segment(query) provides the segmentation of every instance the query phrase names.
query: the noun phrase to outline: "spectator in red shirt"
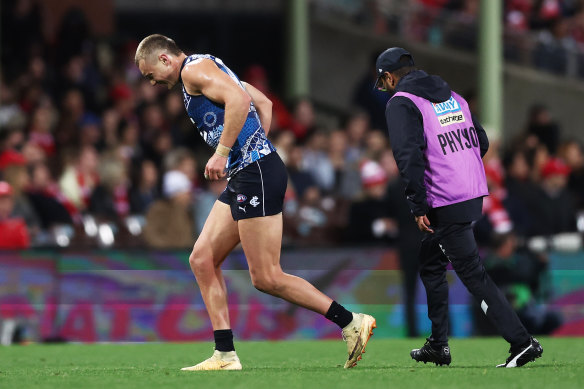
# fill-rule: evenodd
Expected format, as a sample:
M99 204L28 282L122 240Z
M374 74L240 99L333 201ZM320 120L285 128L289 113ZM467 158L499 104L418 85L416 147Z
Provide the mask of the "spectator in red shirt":
M22 218L14 218L10 217L14 206L12 187L6 182L0 180L0 249L24 249L29 247L29 237L26 225Z

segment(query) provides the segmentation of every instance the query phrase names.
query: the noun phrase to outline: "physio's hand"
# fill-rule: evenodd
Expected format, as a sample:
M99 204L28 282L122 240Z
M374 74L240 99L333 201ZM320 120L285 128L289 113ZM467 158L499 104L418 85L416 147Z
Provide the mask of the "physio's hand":
M206 179L211 180L217 180L221 179L226 175L225 170L227 162L227 158L214 153L207 163L205 169L204 175Z
M430 222L427 216L425 215L421 215L423 216L415 216L415 219L419 229L423 232L434 233L434 232L430 227Z

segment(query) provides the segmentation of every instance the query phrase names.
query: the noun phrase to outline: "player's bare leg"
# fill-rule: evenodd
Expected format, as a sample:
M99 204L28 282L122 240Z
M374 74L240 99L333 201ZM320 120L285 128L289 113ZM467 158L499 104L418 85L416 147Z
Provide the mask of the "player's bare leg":
M227 293L224 279L220 267L226 257L239 242L237 223L233 220L229 206L217 200L209 215L202 231L194 246L193 250L189 258L191 268L195 276L213 327L214 331L230 329L230 324L227 300ZM194 366L181 369L184 370L241 370L241 365L235 351L222 352L216 349L212 357Z
M208 217L201 233L195 244L189 259L190 266L195 276L208 312L214 330L230 328L226 289L220 266L228 255L239 242L239 235L236 222L232 219L230 208L227 204L216 201Z
M282 233L282 213L271 216L240 220L238 225L242 246L248 262L252 283L257 289L313 311L329 317L330 311L334 304L332 299L325 295L304 279L283 272L280 265L280 256ZM347 342L349 356L344 368L354 367L361 356L376 324L374 318L368 315L353 313L346 322L349 323L343 327L343 336ZM341 308L345 312L349 315L347 311Z
M303 279L283 272L280 265L280 256L282 236L282 213L277 215L239 220L238 225L242 246L248 262L251 280L255 288L259 290L324 315L330 306L333 300L318 290L311 284Z

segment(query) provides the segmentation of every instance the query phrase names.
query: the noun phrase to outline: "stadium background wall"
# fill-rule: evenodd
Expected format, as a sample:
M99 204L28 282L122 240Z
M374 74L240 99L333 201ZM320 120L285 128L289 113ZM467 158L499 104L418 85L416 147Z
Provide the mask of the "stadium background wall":
M453 89L464 95L470 90L476 91L479 63L477 54L463 52L443 47L436 48L423 44L411 42L405 38L393 35L378 37L372 37L367 33L335 21L313 18L311 25L310 78L311 96L316 102L338 110L346 110L351 108L352 92L367 69L371 69L370 60L372 53L378 53L388 47L397 46L406 47L414 56L418 65L430 74L437 74L447 81ZM509 141L522 132L525 126L524 117L535 100L549 107L560 124L565 137L584 140L580 121L572 119L584 97L584 87L570 79L558 77L531 69L506 63L503 69L504 74L503 107L504 116L501 131L501 140ZM330 79L343 80L343 82L331 83Z
M212 330L193 276L188 267L187 252L117 251L31 251L0 252L0 320L16 319L24 330L25 341L53 338L84 342L109 341L139 342L146 341L181 341L210 340ZM318 249L287 250L282 253L282 266L289 272L306 278L350 309L374 314L379 322L375 337L400 337L406 335L402 307L401 274L399 270L396 252L392 249L343 248L345 249ZM339 330L321 316L259 292L252 287L243 252L233 252L224 264L233 328L238 339L294 339L339 338ZM549 304L564 314L565 322L558 335L584 335L584 251L570 254L551 253L551 281L556 294ZM473 335L472 305L470 296L455 274L449 271L452 336L463 337ZM426 316L425 292L419 282L417 304L418 324L422 334L429 333L430 323Z

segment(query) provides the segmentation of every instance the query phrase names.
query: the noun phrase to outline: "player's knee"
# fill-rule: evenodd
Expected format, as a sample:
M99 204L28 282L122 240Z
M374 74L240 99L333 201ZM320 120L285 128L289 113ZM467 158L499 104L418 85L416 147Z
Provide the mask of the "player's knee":
M189 262L191 269L195 272L201 269L210 261L212 261L212 255L208 250L202 249L199 246L195 245L189 257Z
M254 287L258 290L272 295L277 294L281 287L281 283L279 278L276 274L270 273L263 274L252 274L252 283Z

